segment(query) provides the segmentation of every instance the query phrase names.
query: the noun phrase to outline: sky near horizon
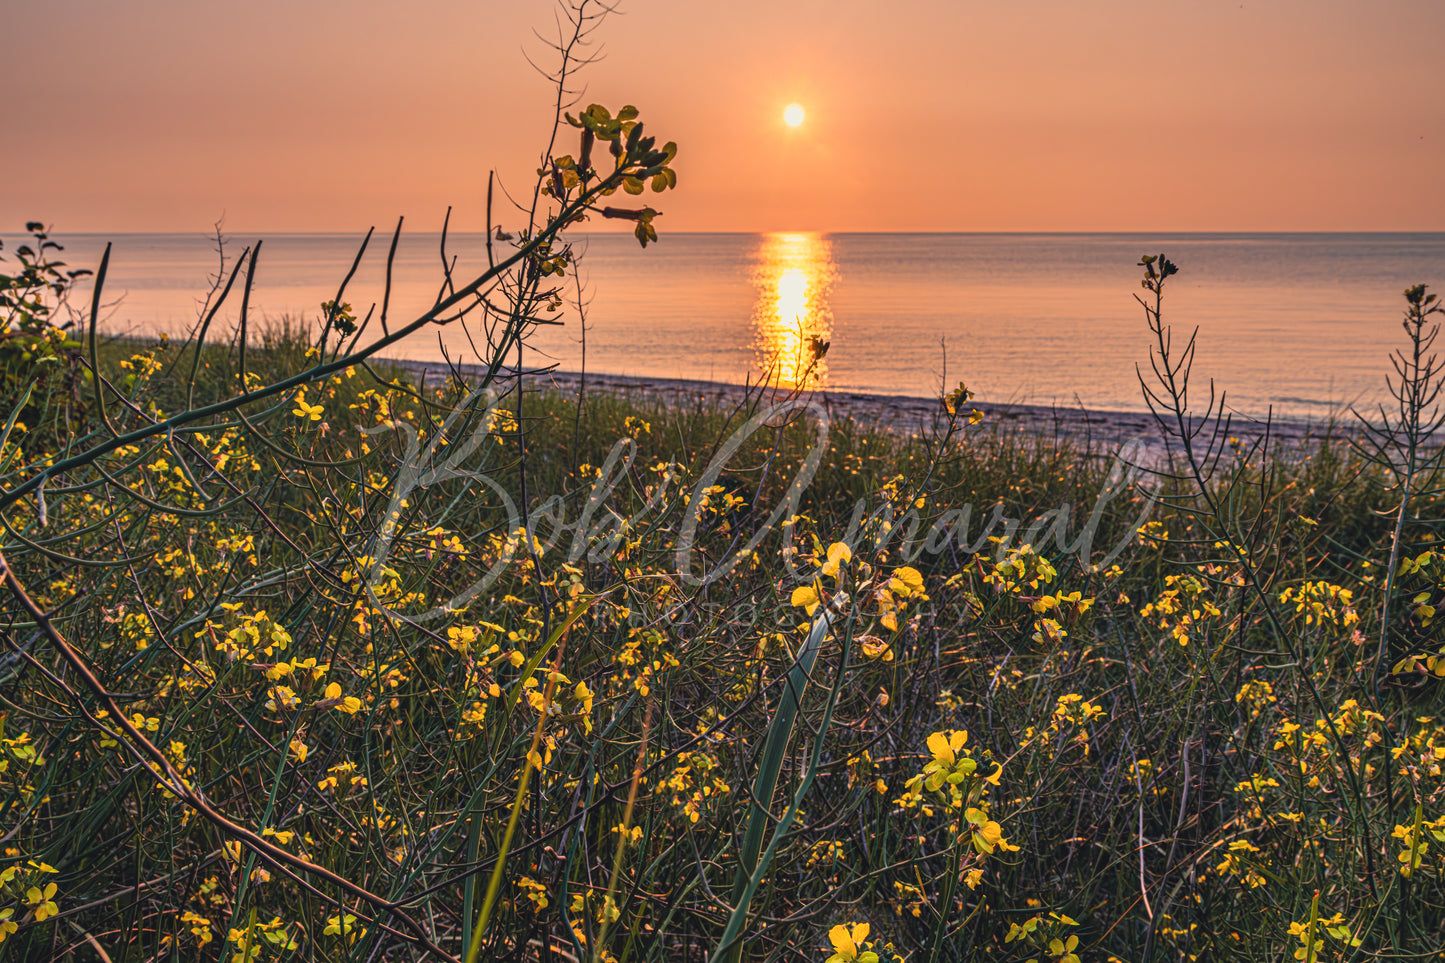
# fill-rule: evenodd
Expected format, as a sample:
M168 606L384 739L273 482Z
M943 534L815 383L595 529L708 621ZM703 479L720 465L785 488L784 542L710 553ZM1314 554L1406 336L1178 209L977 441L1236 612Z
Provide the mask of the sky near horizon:
M658 231L1132 231L1445 230L1445 4L1435 0L1245 0L1088 0L917 0L886 5L849 0L624 0L593 37L604 58L581 72L585 103L637 104L648 132L678 143L678 190L647 200L662 211ZM8 50L5 173L0 179L0 237L17 233L27 219L48 221L57 232L206 231L222 215L228 231L361 231L406 217L410 229L436 229L451 204L455 229L482 230L489 169L515 194L526 194L549 130L555 92L526 59L551 67L556 58L534 32L555 37L554 0L254 0L238 6L203 0L0 0ZM807 110L803 125L787 127L782 111L794 101ZM518 222L499 200L493 222ZM576 149L569 130L556 153Z

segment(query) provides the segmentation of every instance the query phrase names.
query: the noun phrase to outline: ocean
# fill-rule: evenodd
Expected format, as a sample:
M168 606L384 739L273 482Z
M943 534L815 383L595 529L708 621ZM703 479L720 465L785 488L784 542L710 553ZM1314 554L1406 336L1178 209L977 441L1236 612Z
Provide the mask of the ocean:
M831 345L811 376L833 391L930 396L965 381L981 400L1136 411L1144 407L1134 367L1148 371L1151 336L1139 303L1140 255L1164 253L1181 267L1166 289L1164 312L1178 346L1198 326L1193 398L1207 401L1210 381L1244 414L1320 418L1347 405L1384 403L1390 350L1404 346L1402 289L1415 283L1445 284L1445 233L1207 234L670 234L663 230L660 241L643 251L629 234L575 236L578 274L563 279L563 326L538 329L525 361L575 371L583 364L576 282L586 305L586 369L595 373L742 382L769 366L786 381L805 371L815 337ZM196 321L197 305L218 265L213 237L199 234L55 235L71 267L95 267L107 240L114 244L102 318L105 331L182 334ZM278 234L264 237L251 306L261 317L316 317L350 267L362 235ZM437 234L404 234L397 252L390 315L395 326L433 304L443 275ZM345 296L360 317L381 298L389 233L378 232ZM413 359L471 358L467 332L453 325L418 334L389 353ZM468 278L487 262L482 234L450 237L458 277ZM224 250L232 260L258 237L231 235ZM220 317L234 319L240 284ZM7 253L24 238L5 235Z

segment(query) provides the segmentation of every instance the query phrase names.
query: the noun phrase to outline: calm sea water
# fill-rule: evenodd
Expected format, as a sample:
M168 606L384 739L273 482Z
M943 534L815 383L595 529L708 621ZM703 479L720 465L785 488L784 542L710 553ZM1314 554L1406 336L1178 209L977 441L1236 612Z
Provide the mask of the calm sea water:
M1195 376L1206 397L1209 377L1226 390L1237 410L1317 417L1338 404L1382 401L1389 351L1403 343L1401 290L1414 283L1445 285L1445 234L838 234L665 234L644 252L629 235L593 235L576 239L587 307L587 369L591 372L740 382L770 364L788 379L811 357L811 337L832 342L817 375L827 388L873 393L931 395L963 379L984 400L1136 410L1142 407L1134 364L1148 365L1150 335L1137 302L1140 254L1164 252L1181 266L1164 306L1179 339L1199 326ZM61 236L71 266L94 266L107 239L115 243L106 295L110 331L185 331L217 263L212 240L202 235ZM359 235L276 235L265 237L252 304L263 314L317 316L319 303L332 297L355 256ZM397 255L391 313L395 320L417 315L432 305L442 275L437 236L404 235ZM567 324L539 331L529 363L553 360L569 371L582 364L577 312L570 306L558 316ZM381 296L387 237L374 241L346 296L360 315ZM442 346L466 359L467 336L454 326L418 335L392 353L411 358L440 358ZM460 235L449 242L462 276L486 263L481 235ZM227 249L232 257L255 238L235 236Z

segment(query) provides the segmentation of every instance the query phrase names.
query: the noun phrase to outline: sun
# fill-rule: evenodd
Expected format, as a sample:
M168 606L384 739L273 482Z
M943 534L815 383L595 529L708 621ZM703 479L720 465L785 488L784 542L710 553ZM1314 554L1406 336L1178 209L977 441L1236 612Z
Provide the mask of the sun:
M804 122L805 116L804 108L800 104L792 103L786 107L783 114L783 118L786 124L791 127L798 127Z

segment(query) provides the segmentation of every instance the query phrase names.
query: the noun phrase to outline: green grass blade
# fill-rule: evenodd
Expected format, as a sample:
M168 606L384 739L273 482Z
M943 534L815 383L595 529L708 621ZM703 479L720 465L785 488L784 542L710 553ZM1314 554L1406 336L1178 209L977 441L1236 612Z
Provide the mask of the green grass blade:
M818 615L793 667L788 674L779 703L768 731L753 788L753 797L732 894L734 907L728 925L720 942L720 948L733 944L724 959L734 963L740 959L743 945L737 937L745 920L757 883L755 879L762 843L770 816L768 810L813 667L836 614L834 607L841 611L848 603L847 594L839 593ZM804 790L811 781L805 779Z

